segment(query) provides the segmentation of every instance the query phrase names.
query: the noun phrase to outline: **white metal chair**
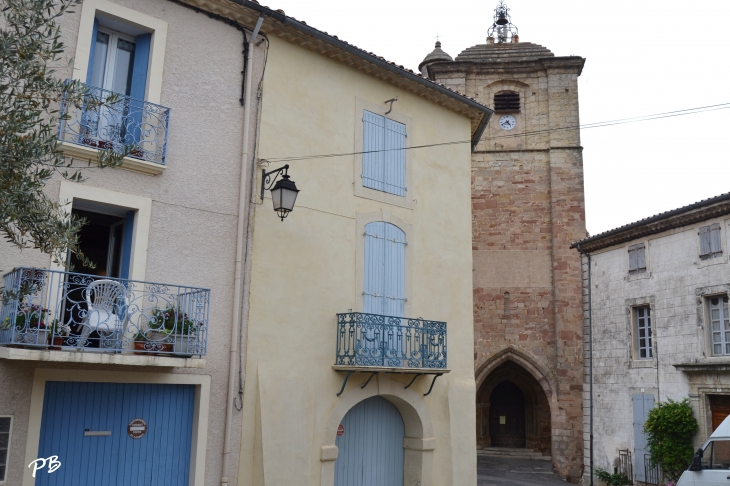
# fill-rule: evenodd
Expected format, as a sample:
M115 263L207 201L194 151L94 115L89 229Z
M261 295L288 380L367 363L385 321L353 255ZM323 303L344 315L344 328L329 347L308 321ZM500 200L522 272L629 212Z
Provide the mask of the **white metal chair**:
M129 301L126 287L117 281L106 279L91 282L84 291L84 295L88 309L86 316L81 324L83 328L77 346L82 347L86 346L87 338L95 330L101 338L103 335L107 339L114 335L123 335L126 322L128 318L128 311Z

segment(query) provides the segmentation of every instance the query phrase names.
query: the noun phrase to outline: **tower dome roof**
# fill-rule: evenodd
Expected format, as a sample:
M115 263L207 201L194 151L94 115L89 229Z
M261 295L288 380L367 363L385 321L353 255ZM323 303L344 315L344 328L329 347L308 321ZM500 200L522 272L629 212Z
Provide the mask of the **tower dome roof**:
M439 40L435 44L435 49L431 53L426 56L422 62L418 66L419 71L422 71L423 66L434 62L443 61L453 61L453 58L451 56L441 49L441 44Z
M527 42L520 42L518 43L498 43L482 44L471 47L464 50L456 57L456 62L517 62L532 61L544 58L554 57L554 54L548 49L540 45Z

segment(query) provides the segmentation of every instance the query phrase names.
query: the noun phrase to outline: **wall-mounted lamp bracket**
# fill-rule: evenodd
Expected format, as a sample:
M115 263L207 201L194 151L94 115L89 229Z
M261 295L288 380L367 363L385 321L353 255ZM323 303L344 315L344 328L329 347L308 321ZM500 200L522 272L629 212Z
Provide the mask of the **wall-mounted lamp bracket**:
M260 197L263 202L265 191L271 189L279 177L279 176L283 176L288 175L288 170L289 166L288 164L282 167L268 172L264 169L262 169L262 175L261 190ZM272 180L272 175L274 176Z

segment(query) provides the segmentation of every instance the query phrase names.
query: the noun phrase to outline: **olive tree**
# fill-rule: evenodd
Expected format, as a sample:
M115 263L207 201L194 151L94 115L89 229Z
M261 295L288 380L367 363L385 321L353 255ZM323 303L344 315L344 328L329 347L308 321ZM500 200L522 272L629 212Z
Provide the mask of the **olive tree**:
M93 265L80 254L78 233L84 221L68 214L63 201L56 201L48 197L43 189L52 177L60 177L77 182L84 181L84 172L89 169L118 166L134 147L128 147L121 153L100 149L95 160L72 159L64 155L57 133L59 120L67 116L60 113L60 102L63 98L68 105L89 110L98 105L113 103L113 98L102 101L91 99L87 86L77 81L66 81L55 73L57 68L69 63L61 37L59 18L80 5L83 0L0 0L1 15L0 20L0 232L6 241L20 249L33 248L51 256L55 262L62 263L63 256L68 251L75 252L85 264Z

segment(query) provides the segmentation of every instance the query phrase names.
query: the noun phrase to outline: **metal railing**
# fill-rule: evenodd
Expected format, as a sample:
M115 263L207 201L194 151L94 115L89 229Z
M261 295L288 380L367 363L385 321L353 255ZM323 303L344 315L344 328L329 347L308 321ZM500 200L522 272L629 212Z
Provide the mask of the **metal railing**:
M210 307L210 290L178 285L101 277L77 273L34 268L20 267L4 275L4 288L0 318L0 345L4 346L71 351L171 355L187 357L206 356Z
M120 95L97 87L87 86L88 91L81 106L68 102L65 95L62 100L60 113L62 117L59 124L59 140L98 149L109 149L121 154L129 146L134 146L131 157L162 165L166 165L166 154L170 114L170 108L127 96Z
M350 312L337 314L338 327L337 332L337 352L335 364L343 366L429 369L447 369L447 324L443 322Z
M634 479L633 470L632 454L630 450L619 450L619 466L618 471L626 478L631 481Z
M650 454L644 454L645 483L647 485L658 486L662 486L662 472L658 464L651 468Z

